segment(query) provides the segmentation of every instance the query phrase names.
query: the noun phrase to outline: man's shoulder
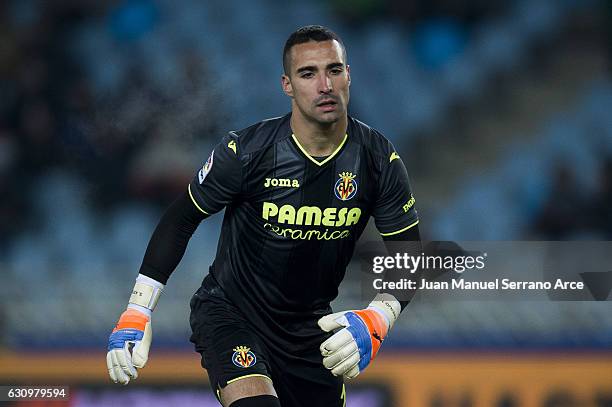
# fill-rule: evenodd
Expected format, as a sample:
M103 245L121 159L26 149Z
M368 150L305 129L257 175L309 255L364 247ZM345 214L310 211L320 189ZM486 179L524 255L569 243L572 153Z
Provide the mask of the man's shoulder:
M249 154L267 147L277 142L290 136L290 124L289 126L290 115L288 114L283 116L266 119L239 130L230 131L229 134L240 146L241 154Z
M349 116L349 136L353 135L353 141L357 143L362 144L365 149L370 151L375 154L386 155L390 149L394 149L391 142L378 130L367 124L353 117Z

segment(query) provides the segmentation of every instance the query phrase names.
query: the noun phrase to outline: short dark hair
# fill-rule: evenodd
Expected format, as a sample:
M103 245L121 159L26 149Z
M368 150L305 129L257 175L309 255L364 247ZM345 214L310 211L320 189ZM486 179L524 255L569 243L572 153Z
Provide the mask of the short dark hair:
M343 52L343 56L346 63L346 50L342 41L338 35L331 30L321 25L309 25L300 28L290 35L285 44L283 52L283 69L285 74L288 75L288 69L290 64L289 55L291 48L295 45L309 42L310 41L323 42L321 41L336 40L341 45Z

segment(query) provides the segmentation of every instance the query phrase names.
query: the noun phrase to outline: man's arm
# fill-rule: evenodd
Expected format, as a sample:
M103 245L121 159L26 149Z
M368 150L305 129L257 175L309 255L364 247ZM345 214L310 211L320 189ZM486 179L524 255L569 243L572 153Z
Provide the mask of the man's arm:
M413 297L414 292L404 293L400 296L390 292L384 292L377 295L370 303L366 309L340 312L328 315L319 320L319 326L327 332L342 328L323 343L320 348L322 354L325 367L331 370L332 374L350 379L355 377L368 366L377 354L383 341L399 316ZM410 255L419 255L421 251L420 235L417 224L405 231L384 238L385 242L403 242L402 249ZM393 279L393 275L402 272L398 270L391 270L387 273L387 277ZM420 275L418 271L412 275L416 278Z
M153 311L169 277L181 260L185 252L189 240L200 223L207 215L197 209L186 191L176 199L165 212L155 230L150 240L126 310L120 317L109 338L107 358L107 365L110 377L116 383L128 384L130 380L138 377L137 368L143 368L148 359L148 354L152 338L151 317Z
M173 202L163 215L150 240L127 309L121 316L109 339L107 362L110 377L115 382L126 384L133 378L137 377L137 368L143 367L146 362L151 339L151 314L168 279L184 255L188 242L201 221L207 217L221 210L236 199L241 192L242 172L242 164L240 158L240 145L237 136L229 134L217 144L205 163L197 172L186 191Z
M186 190L171 204L162 217L149 242L139 273L165 284L172 273L184 255L188 242L202 220L208 217L195 206Z
M401 233L389 236L382 236L389 253L395 251L401 246L402 253L406 253L410 256L419 256L422 252L422 246L418 224ZM422 270L417 270L408 276L404 270L391 269L385 274L385 278L391 281L398 281L402 278L408 277L414 281L418 281L422 274ZM402 290L401 294L388 293L398 299L402 311L404 310L416 293L416 289L408 290Z
M327 315L318 321L319 326L326 332L338 330L319 347L323 358L323 364L335 375L348 379L353 378L366 368L375 357L384 339L395 322L414 294L403 292L399 295L387 292L377 294L366 309L345 311ZM376 202L373 213L375 223L385 242L402 241L402 250L411 255L419 255L421 250L418 226L418 216L416 211L406 168L390 142L384 147L378 164L380 172ZM398 273L396 269L387 273L388 277Z

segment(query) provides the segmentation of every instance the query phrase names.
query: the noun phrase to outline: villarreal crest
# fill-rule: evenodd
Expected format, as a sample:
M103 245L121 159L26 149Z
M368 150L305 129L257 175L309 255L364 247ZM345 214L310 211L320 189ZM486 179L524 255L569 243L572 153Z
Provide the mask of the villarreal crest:
M338 176L340 177L335 184L334 188L335 196L339 199L343 201L349 200L355 196L357 191L357 183L355 180L356 176L349 172L343 172Z
M235 350L232 357L232 361L237 367L248 368L256 363L256 358L255 354L251 351L249 347L243 346L238 346L232 350Z

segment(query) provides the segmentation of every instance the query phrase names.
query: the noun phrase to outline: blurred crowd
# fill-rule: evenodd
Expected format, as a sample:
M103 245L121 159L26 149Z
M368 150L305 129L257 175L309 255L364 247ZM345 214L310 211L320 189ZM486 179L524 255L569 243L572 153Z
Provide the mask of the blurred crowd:
M0 192L3 198L0 205L0 243L5 243L11 236L32 225L36 218L30 205L36 194L34 181L56 168L81 176L91 188L91 202L100 210L129 199L145 199L151 202L167 203L180 189L193 171L193 162L185 159L195 138L216 133L223 116L214 99L214 91L208 82L206 62L199 53L183 49L178 60L178 72L173 72L174 86L164 87L151 80L137 57L123 65L122 80L113 88L99 92L84 72L84 64L71 47L74 35L80 32L83 25L102 22L119 47L153 30L161 17L155 3L147 1L127 1L122 3L62 1L47 3L13 1L0 4L0 70L2 96L0 107ZM501 7L484 2L472 2L461 6L449 1L403 3L367 1L351 2L351 7L344 1L338 0L332 3L336 13L351 24L358 24L370 19L399 18L417 27L415 35L428 38L416 44L434 41L434 46L420 46L422 60L433 67L440 60L427 49L439 49L463 42L459 34L487 16L495 16ZM561 237L554 219L555 211L545 210L547 215L538 220L537 226L544 236ZM199 109L184 109L188 99L190 106L198 105ZM439 16L452 16L452 22Z
M359 0L355 1L343 0L332 0L332 9L339 18L355 25L371 23L373 20L380 19L387 21L391 19L400 20L408 26L413 26L443 17L453 19L468 28L485 19L498 16L506 9L506 5L479 0L460 2L449 0L417 1L407 2L396 0Z
M595 182L596 185L592 192L584 188L577 180L571 163L561 161L551 173L551 186L548 196L533 221L534 234L538 237L549 240L571 240L578 237L599 238L603 240L612 240L612 156L602 160Z
M192 174L195 161L185 159L193 148L194 140L215 132L222 115L215 113L210 99L215 96L206 87L205 60L185 49L179 64L180 71L173 76L183 79L173 87L172 92L165 92L145 75L143 62L135 58L125 65L124 80L116 89L97 91L73 48L75 34L85 23L92 24L99 20L117 38L135 33L125 33L127 22L123 21L146 6L145 2L128 2L121 7L114 2L57 1L53 2L13 1L0 4L0 176L0 249L21 232L35 228L41 214L36 213L37 191L47 175L56 171L85 180L87 204L102 215L107 209L133 200L164 205L178 193ZM185 107L186 99L190 106L199 106L198 114Z
M290 105L278 86L282 45L290 31L304 24L319 23L335 28L347 43L352 70L351 113L380 129L394 142L402 157L411 157L418 143L434 153L424 161L433 164L448 145L463 145L459 155L483 160L491 151L480 151L480 145L454 139L454 120L448 113L478 102L491 108L473 116L485 117L495 108L514 112L511 102L489 96L502 76L520 81L535 47L562 35L580 7L595 15L606 8L596 1L519 0L512 2L496 2L335 0L331 2L270 1L184 0L55 1L11 0L0 3L0 265L6 280L0 288L0 334L5 332L11 345L33 342L43 346L64 341L67 332L78 332L76 338L90 344L115 321L107 306L125 303L124 293L117 290L135 277L147 242L162 210L185 186L222 133L286 111ZM430 239L459 240L489 240L609 238L612 234L611 192L612 188L612 82L608 76L580 78L583 86L557 115L538 118L543 129L522 140L487 133L499 153L476 173L467 171L471 163L452 168L454 182L443 176L429 182L440 183L440 189L459 192L441 197L415 193L424 213L423 231ZM199 282L214 254L219 216L201 224L181 265L192 273L176 273L157 322L161 336L170 342L186 324L175 316L184 315L185 297ZM446 333L448 342L485 342L479 330L485 308L474 309L470 319L474 329L449 325L460 308L456 303L419 323ZM522 323L536 317L528 307L511 312L525 330L543 331L540 320ZM547 320L576 322L581 317L561 312ZM107 295L102 302L82 288L94 285ZM589 332L576 334L587 342L599 323L592 317ZM441 137L430 136L441 122L450 130ZM507 329L501 323L491 327L490 338ZM53 293L33 300L27 291ZM350 300L359 301L359 290L354 289ZM562 158L555 157L555 147L563 151Z
M80 197L97 217L123 204L136 202L163 208L184 186L208 148L227 125L232 98L217 84L219 78L208 55L188 41L174 47L174 52L158 64L146 51L146 46L134 47L139 41L157 42L168 4L147 0L103 1L99 2L67 0L48 2L14 0L0 3L0 197L0 252L14 237L26 232L34 233L42 218L38 202L49 174L79 178L85 190ZM329 6L330 14L342 28L353 35L362 26L388 22L405 26L414 55L421 69L429 71L432 78L458 54L469 51L468 43L482 25L495 20L508 12L508 6L484 1L464 2L445 1L423 2L334 0ZM531 211L531 224L521 234L545 239L567 239L589 230L608 237L612 232L610 210L611 166L609 157L600 167L597 189L584 190L573 176L571 163L560 163L551 172L552 186L539 210ZM361 96L355 103L357 114L368 107ZM400 150L406 147L400 134L395 141ZM287 8L300 7L289 1ZM221 1L209 7L223 7Z

